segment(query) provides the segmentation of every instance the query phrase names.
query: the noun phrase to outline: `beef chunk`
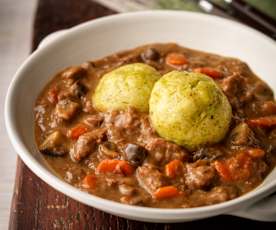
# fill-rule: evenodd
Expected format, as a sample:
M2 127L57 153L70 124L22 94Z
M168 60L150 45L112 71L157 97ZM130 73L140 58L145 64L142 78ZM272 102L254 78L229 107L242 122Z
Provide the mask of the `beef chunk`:
M77 162L86 157L86 156L94 151L95 151L97 142L99 142L103 137L106 130L102 128L100 128L84 134L80 136L76 142L72 147L70 150L70 156L72 160L72 161Z
M151 139L151 138L156 136L153 129L150 124L149 120L148 115L139 113L133 109L129 108L128 110L124 111L112 111L104 114L104 120L103 125L108 128L107 136L110 141L118 145L124 145L127 143L131 143L139 145L146 148L145 146Z
M49 135L39 147L39 149L42 153L55 156L61 156L67 153L68 153L68 149L65 136L59 131L55 131Z
M189 189L196 189L203 188L207 186L211 183L215 176L215 172L214 168L208 165L204 165L204 164L201 165L197 163L191 164L187 164L186 167L185 179L185 183Z
M148 164L146 164L142 166L137 168L136 172L136 176L140 186L148 192L148 193L153 194L158 188L163 186L164 184L164 179L162 174L157 168L152 165Z
M75 102L70 100L71 99L63 99L58 102L55 109L56 116L64 120L69 120L73 118L76 114L79 108L80 107L78 103Z
M114 125L118 128L131 129L135 129L139 124L139 117L135 110L131 108L129 108L126 112L122 111L115 115L114 120L113 119ZM112 116L114 113L111 114L111 115Z
M133 132L137 132L139 124L139 118L138 114L132 109L130 108L126 111L111 111L110 113L106 113L104 116L104 121L105 125L109 128L110 131L109 136L115 143L120 141L122 138L126 138L126 140L129 135L133 136Z
M240 74L236 73L234 74L229 76L225 78L220 82L222 90L226 95L232 107L240 113L243 114L242 107L244 103L245 98L244 97L246 93L246 84L244 79Z
M187 157L187 152L179 146L173 143L167 141L162 138L156 137L148 139L148 142L145 147L148 151L150 156L151 156L151 160L152 160L156 163L166 164L172 160L177 159L182 160Z

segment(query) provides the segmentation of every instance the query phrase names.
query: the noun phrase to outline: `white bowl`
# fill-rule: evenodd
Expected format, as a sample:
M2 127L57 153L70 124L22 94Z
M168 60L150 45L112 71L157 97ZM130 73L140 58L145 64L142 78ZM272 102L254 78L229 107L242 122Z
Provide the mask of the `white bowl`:
M252 208L245 211L241 210L271 193L276 187L276 170L273 170L261 185L253 191L239 198L219 204L204 207L180 209L166 209L150 208L126 205L100 198L81 191L61 180L50 170L36 147L34 135L34 123L33 106L39 93L55 73L67 66L79 64L85 61L105 56L114 52L131 48L148 43L163 42L175 42L188 47L229 56L237 57L247 62L255 72L265 80L276 92L276 70L275 66L276 54L276 47L275 42L258 32L235 22L212 16L196 13L168 11L151 11L122 14L106 17L88 22L75 27L47 42L36 51L24 62L15 75L8 90L5 106L5 121L9 137L16 151L29 168L44 181L59 191L85 204L116 215L137 220L157 222L176 222L192 220L223 214L230 214L244 216L257 219L270 220L275 218L276 208L263 211L261 216Z

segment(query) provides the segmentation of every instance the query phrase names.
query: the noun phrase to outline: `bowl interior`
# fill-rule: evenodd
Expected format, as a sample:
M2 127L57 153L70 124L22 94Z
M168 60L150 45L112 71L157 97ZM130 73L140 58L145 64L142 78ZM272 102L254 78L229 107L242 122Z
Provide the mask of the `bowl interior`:
M34 141L33 108L36 99L39 93L55 73L68 66L79 64L85 61L104 56L118 51L136 47L145 43L166 42L175 42L181 45L192 48L228 56L237 57L247 62L255 73L263 79L276 91L276 70L275 66L276 54L276 44L271 40L251 29L232 22L214 17L191 13L163 12L144 12L140 13L128 14L97 20L91 23L87 23L70 30L53 41L47 44L33 54L17 73L16 78L13 82L9 92L9 101L6 106L10 108L9 118L12 128L21 142L28 154L31 154L40 165L46 169L49 168L38 151ZM262 186L267 185L276 178L276 170L274 170L266 179Z

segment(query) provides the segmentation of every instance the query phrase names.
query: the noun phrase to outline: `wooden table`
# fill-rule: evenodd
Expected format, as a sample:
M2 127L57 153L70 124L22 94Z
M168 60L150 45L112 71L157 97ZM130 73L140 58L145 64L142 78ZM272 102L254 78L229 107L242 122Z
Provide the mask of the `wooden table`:
M12 203L9 229L104 229L130 229L150 229L186 229L202 226L206 226L207 230L211 227L220 226L232 225L238 229L245 225L251 225L255 227L271 225L272 224L259 222L228 216L221 216L193 222L173 224L160 224L146 223L129 220L111 215L87 206L75 201L50 187L29 170L25 164L18 158L17 167L16 180ZM106 15L114 14L115 12L105 8L89 0L39 0L34 23L33 36L33 50L35 50L42 39L46 36L54 31L71 27L85 21Z

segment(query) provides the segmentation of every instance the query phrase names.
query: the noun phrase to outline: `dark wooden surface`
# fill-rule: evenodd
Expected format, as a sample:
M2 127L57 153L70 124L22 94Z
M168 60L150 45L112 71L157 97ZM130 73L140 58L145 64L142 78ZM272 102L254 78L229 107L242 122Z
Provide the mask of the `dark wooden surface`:
M105 213L77 202L50 187L31 172L23 162L18 157L15 185L11 208L10 221L9 229L83 229L112 229L121 230L125 229L132 230L138 230L146 229L150 230L157 229L184 229L195 228L205 226L206 229L213 228L232 225L238 229L246 225L251 225L255 227L264 227L272 224L253 221L235 217L227 216L221 216L194 222L173 224L160 224L146 223L128 220ZM39 0L34 23L33 36L33 51L42 39L49 34L57 30L68 28L85 21L106 15L114 14L114 12L88 0Z

